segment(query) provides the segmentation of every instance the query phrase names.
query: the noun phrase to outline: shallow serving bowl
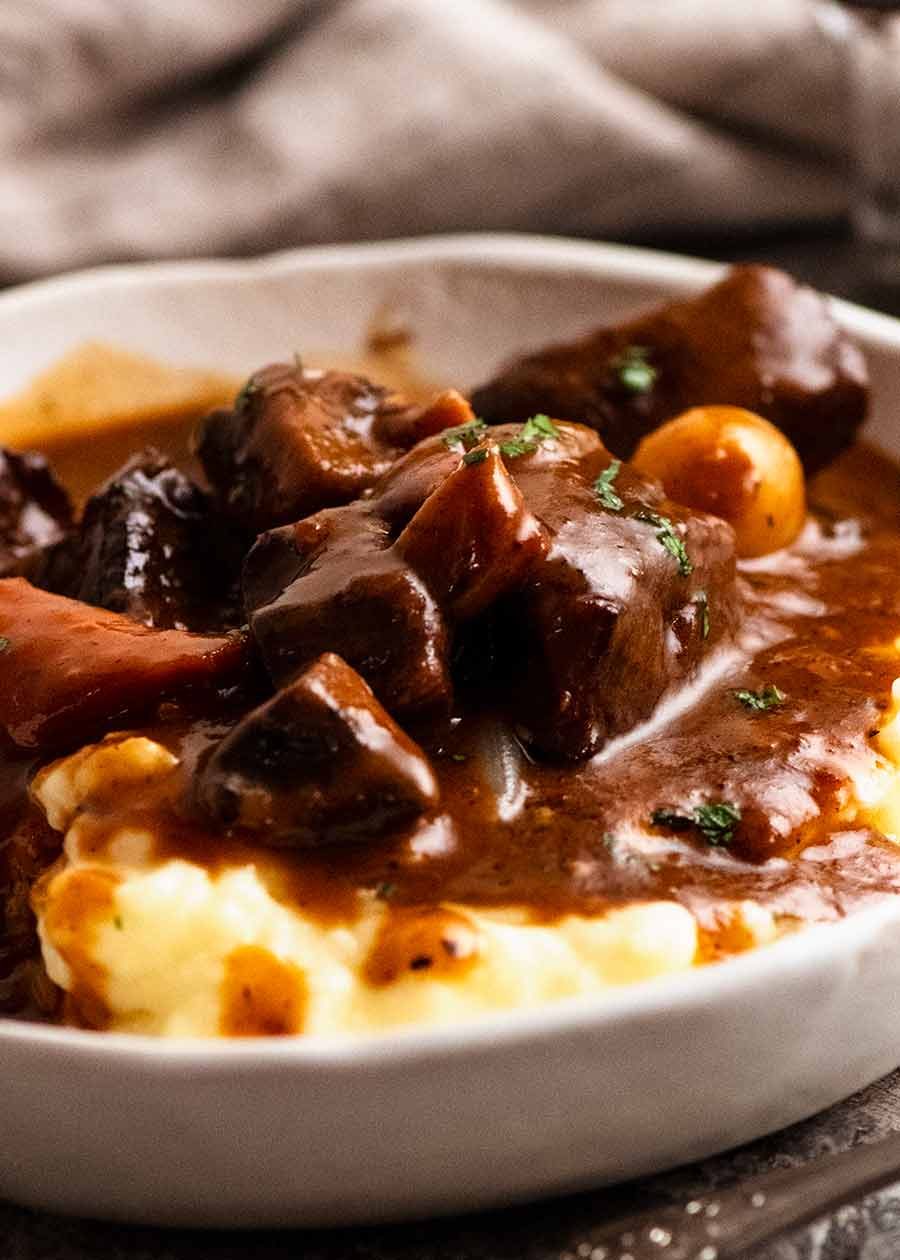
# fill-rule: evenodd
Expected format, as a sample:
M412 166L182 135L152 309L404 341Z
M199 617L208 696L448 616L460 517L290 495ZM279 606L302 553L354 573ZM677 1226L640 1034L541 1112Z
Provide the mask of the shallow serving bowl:
M363 1039L169 1043L0 1021L0 1198L67 1212L161 1223L205 1225L321 1225L456 1211L625 1178L712 1153L807 1116L884 1074L900 1061L900 903L898 899L710 968L649 982L599 999L575 999L534 1012L483 1018L450 1030L412 1030ZM100 339L180 364L244 371L296 349L353 352L377 311L389 307L412 327L422 368L434 381L474 385L510 354L626 315L665 296L696 291L717 277L716 265L631 249L526 237L473 236L295 252L249 262L206 262L108 268L0 294L0 354L4 390L12 393L48 364L86 339ZM876 400L866 436L900 457L900 322L837 302L838 316L868 352Z

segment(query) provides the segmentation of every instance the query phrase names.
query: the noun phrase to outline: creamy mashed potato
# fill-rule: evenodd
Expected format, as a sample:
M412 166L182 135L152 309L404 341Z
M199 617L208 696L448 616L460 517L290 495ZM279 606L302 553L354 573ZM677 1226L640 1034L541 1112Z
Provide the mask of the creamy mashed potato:
M285 858L263 849L250 861L209 865L179 857L159 857L158 838L141 825L118 825L98 849L94 821L113 810L119 819L130 791L171 775L179 763L170 751L145 736L113 736L48 766L36 777L32 792L53 827L65 833L64 855L40 882L34 897L45 964L51 978L68 994L78 1019L93 1026L166 1036L204 1036L307 1033L336 1034L386 1029L405 1024L438 1025L490 1010L527 1008L572 995L596 994L767 943L793 924L778 923L768 909L754 901L723 902L718 936L701 933L690 911L674 901L659 900L612 909L596 917L568 914L552 922L534 922L523 909L450 905L395 908L371 890L360 890L344 921L323 921L280 894ZM900 831L900 680L893 688L893 704L875 742L880 754L874 768L846 801L845 821L869 824L896 840Z
M102 1027L169 1036L200 1036L248 1033L338 1033L453 1022L484 1010L528 1007L576 994L594 993L690 967L698 958L699 933L692 914L672 901L632 904L594 918L569 914L552 923L533 923L521 909L488 910L451 904L423 909L391 907L371 892L361 891L349 922L323 923L276 895L278 856L261 852L257 861L211 869L181 858L157 859L155 838L139 826L121 826L98 853L92 842L92 820L114 806L119 813L130 788L170 774L176 763L172 754L148 738L113 738L52 764L37 777L32 791L53 826L65 832L65 855L45 878L35 894L44 959L51 978L71 996L81 1020ZM737 949L773 938L772 915L753 902L734 905L729 924Z

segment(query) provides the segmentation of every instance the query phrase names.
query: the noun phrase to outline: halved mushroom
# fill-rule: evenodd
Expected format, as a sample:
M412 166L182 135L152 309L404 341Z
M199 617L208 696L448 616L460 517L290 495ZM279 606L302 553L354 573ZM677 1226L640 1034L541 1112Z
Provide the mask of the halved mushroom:
M40 573L39 583L48 589L111 611L121 612L146 625L161 628L199 629L240 625L243 620L238 580L244 542L216 511L207 495L159 452L151 448L137 454L101 486L88 501L78 530L54 551Z
M438 803L438 787L426 756L385 711L360 675L338 656L326 652L277 695L245 716L199 765L193 785L194 799L204 813L218 824L250 830L263 844L279 847L314 848L351 843L382 837L413 821Z

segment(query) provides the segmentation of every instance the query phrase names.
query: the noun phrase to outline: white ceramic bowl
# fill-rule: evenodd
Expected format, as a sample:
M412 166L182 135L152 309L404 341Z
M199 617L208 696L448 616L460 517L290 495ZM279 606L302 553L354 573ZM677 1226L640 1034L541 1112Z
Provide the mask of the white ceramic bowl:
M724 1149L811 1114L891 1070L900 1060L900 899L710 968L643 984L598 1000L575 999L531 1013L483 1018L452 1030L410 1031L363 1039L172 1043L0 1021L0 1197L65 1212L159 1223L226 1226L347 1223L470 1209L630 1177ZM258 261L185 263L102 269L0 294L0 355L4 388L12 391L57 357L89 337L103 339L176 362L245 371L295 349L354 349L378 307L401 308L415 331L422 360L434 379L474 385L508 354L626 315L666 295L694 291L717 277L716 265L623 248L523 237L474 236L283 254ZM900 323L839 302L838 315L869 352L876 402L868 436L900 454L894 401L900 398Z

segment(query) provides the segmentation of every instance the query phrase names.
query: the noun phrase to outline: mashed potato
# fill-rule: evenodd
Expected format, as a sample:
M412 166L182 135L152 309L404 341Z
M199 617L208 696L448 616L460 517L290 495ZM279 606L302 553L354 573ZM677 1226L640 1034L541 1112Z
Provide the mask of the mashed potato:
M48 766L37 778L32 791L54 827L65 831L65 855L43 881L34 898L48 974L69 994L78 1019L94 1026L169 1036L358 1032L409 1024L434 1025L501 1008L526 1008L576 994L592 993L690 967L698 957L698 929L690 912L672 901L633 904L596 917L568 915L550 924L533 922L519 909L491 910L449 904L424 908L391 907L370 891L357 894L356 916L337 924L322 923L275 895L272 869L280 859L261 851L258 861L212 869L181 858L155 859L154 837L139 826L119 827L100 853L92 843L91 821L122 801L132 787L171 774L176 758L158 744L144 737L115 737ZM731 918L742 945L757 944L775 935L771 914L752 903L742 903Z
M69 1017L87 1026L173 1037L357 1033L405 1025L441 1025L494 1009L524 1009L578 994L596 994L761 945L797 926L751 900L721 902L718 932L701 931L687 907L668 899L634 903L593 916L568 914L550 922L533 920L523 908L452 904L397 906L368 888L349 895L339 914L321 916L303 908L303 899L285 895L290 857L262 848L237 854L213 845L209 857L181 855L150 829L134 798L176 782L179 764L173 752L141 735L115 735L45 767L34 780L32 791L52 827L65 834L63 855L38 883L33 898L47 973L67 993ZM840 824L871 826L896 842L900 836L900 679L893 686L892 704L873 740L876 755L843 798Z
M594 917L570 914L550 923L533 921L521 907L487 908L450 904L422 907L394 907L371 891L360 890L341 921L320 920L279 894L284 857L261 849L251 860L204 865L198 860L160 856L156 838L143 825L117 825L98 848L95 821L112 812L120 819L130 792L171 776L179 763L170 751L144 736L113 736L50 765L36 777L32 791L53 827L65 833L64 855L42 880L34 896L45 963L50 976L68 995L72 1017L90 1026L173 1037L364 1032L406 1024L437 1025L496 1009L523 1009L573 995L603 992L772 941L782 929L768 909L752 900L723 904L720 935L714 942L702 933L688 909L670 900L631 904ZM847 805L847 818L875 826L891 838L900 838L900 681L876 742L879 759Z

